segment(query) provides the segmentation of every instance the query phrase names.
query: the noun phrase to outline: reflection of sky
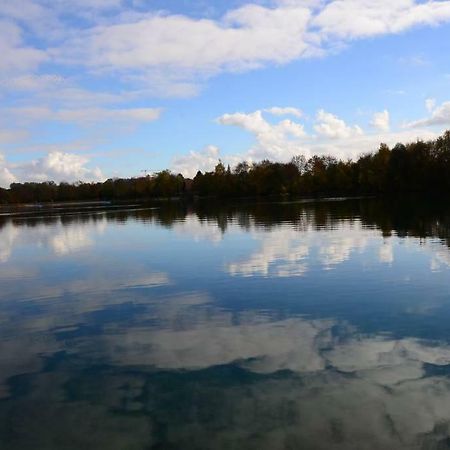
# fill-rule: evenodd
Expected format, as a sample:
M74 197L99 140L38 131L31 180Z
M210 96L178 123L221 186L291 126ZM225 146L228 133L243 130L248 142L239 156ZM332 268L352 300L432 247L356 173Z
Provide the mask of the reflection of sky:
M185 448L237 448L400 449L441 448L450 433L450 350L448 294L448 248L438 239L383 237L378 229L364 226L361 220L336 218L329 226L315 226L313 214L303 215L298 221L262 226L250 218L244 222L232 217L221 230L214 219L202 220L192 214L165 227L154 221L109 222L106 218L46 224L6 223L0 231L0 422L15 423L16 431L5 448L148 448L155 445ZM7 432L0 427L0 443L6 443ZM88 428L86 417L96 423L95 431Z
M104 233L106 225L106 220L102 220L91 223L73 223L69 226L64 225L60 220L50 225L41 224L31 227L27 226L26 222L18 225L8 222L4 228L0 230L0 262L6 262L11 256L14 249L23 248L37 248L42 247L56 255L64 255L76 252L94 245L94 236Z
M370 240L378 239L377 233L372 230L363 229L359 222L341 224L338 228L329 230L325 229L315 231L311 226L301 230L297 230L288 225L277 227L269 232L263 233L256 231L254 237L261 242L261 249L253 254L246 260L228 265L228 271L233 275L250 276L254 275L287 277L292 276L301 276L308 270L309 266L316 263L320 264L323 269L327 270L349 259L352 252L364 250L369 244Z
M71 337L72 329L62 329L50 340L42 336L33 345L29 335L13 341L2 340L2 364L9 370L1 372L9 377L21 373L31 373L35 394L23 404L28 409L20 415L23 421L38 421L42 427L68 427L69 436L76 441L71 424L80 421L84 428L83 415L97 421L94 436L102 446L111 439L134 443L135 448L144 448L158 437L151 421L158 421L158 413L164 417L168 440L186 447L192 439L202 448L208 448L211 440L217 443L215 448L227 448L231 442L242 448L286 448L286 439L308 448L390 448L407 449L422 448L425 441L434 449L446 433L450 409L450 384L440 368L445 369L450 362L450 346L442 343L362 334L347 324L331 320L311 320L293 317L284 319L247 314L237 315L210 307L211 299L200 294L170 298L162 298L149 308L140 311L131 322L112 321L99 333ZM44 370L45 359L63 350L69 353L58 366ZM62 387L72 383L77 386L75 394L87 400L71 403ZM181 422L171 408L177 408L178 401L188 420ZM45 404L45 414L36 418L27 411ZM28 429L17 440L19 449L30 435ZM158 317L158 324L145 324L151 317ZM155 412L155 404L161 395L165 399ZM0 406L0 417L5 407L14 401L8 400ZM249 373L244 385L239 370ZM233 367L235 375L223 371L225 367ZM256 439L254 446L246 447L247 440ZM117 423L118 412L122 413L124 422ZM186 370L191 371L190 382L186 381ZM234 417L232 427L226 417ZM208 372L217 367L218 374ZM135 434L133 424L141 431ZM102 363L96 370L95 361Z

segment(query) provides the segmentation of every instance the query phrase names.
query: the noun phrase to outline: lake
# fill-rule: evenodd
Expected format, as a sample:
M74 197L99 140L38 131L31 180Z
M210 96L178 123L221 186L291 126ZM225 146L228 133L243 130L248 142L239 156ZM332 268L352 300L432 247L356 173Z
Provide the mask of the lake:
M310 202L267 202L221 205L199 203L189 206L172 204L150 208L137 205L46 210L0 215L0 449L79 449L138 450L149 449L356 449L450 449L450 207L446 203L411 200L383 202L375 199Z

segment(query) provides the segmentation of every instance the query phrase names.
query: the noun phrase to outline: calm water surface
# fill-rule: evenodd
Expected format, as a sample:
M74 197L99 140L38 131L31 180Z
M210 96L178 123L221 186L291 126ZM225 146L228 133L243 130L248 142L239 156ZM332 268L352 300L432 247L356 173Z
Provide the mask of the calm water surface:
M151 449L450 449L450 211L445 204L386 204L368 200L309 203L272 203L216 208L199 205L195 207L129 208L47 214L43 212L0 216L0 449L80 449L137 450Z

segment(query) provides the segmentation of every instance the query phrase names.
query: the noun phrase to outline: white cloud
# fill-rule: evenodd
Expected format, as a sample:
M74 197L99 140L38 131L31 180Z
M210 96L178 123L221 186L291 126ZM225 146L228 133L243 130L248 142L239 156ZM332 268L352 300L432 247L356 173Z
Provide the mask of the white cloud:
M316 117L317 124L314 127L315 131L321 135L328 138L337 139L342 139L363 135L363 130L358 126L349 127L343 120L334 115L323 110L319 110Z
M378 0L281 0L260 4L250 3L227 11L221 16L195 18L187 15L156 11L146 2L126 2L119 0L54 0L16 0L12 2L0 2L0 89L2 97L12 95L21 97L13 119L28 120L27 124L53 120L84 125L148 122L157 119L162 111L157 108L124 108L122 103L138 99L140 104L154 94L186 96L194 95L209 77L225 72L239 72L324 55L347 44L354 39L399 32L418 25L436 25L450 20L450 1ZM324 111L315 128L320 137L307 136L302 124L288 120L273 124L264 118L260 110L240 117L235 114L223 116L222 123L241 127L254 134L256 143L246 154L227 158L231 162L237 158L256 159L267 158L286 161L296 154L327 153L334 152L338 156L350 156L376 148L375 140L363 135L360 127L347 125L342 119ZM190 163L185 155L177 158L174 165L184 168L192 175L196 168L212 166L212 158L207 152L192 152ZM275 106L263 111L267 114L300 118L302 113L298 108ZM447 120L446 111L433 110L433 118L413 126L426 126L430 122L442 124ZM104 91L88 90L86 81L95 80ZM56 68L65 66L64 71L75 74L71 80L59 74ZM43 63L50 63L56 73L43 73ZM3 115L4 120L12 123L11 132L18 123Z
M93 10L106 10L115 9L121 7L123 3L123 0L76 0L76 3L72 0L53 0L51 5L55 5L63 11L71 10L72 13L75 13L79 9L85 8Z
M371 125L378 130L384 132L388 132L390 129L390 116L389 111L385 110L384 111L375 113L372 120Z
M147 71L160 68L183 70L188 72L212 74L225 70L242 70L256 67L268 62L289 62L310 50L310 45L306 41L306 27L311 14L307 7L276 8L272 9L250 4L230 11L218 22L206 19L194 19L180 15L145 14L134 21L96 27L69 41L66 48L57 55L60 60L71 62L75 61L95 67L115 70L136 69Z
M216 20L204 18L197 19L182 15L124 10L111 21L104 21L67 39L63 47L53 52L58 61L80 64L99 69L122 73L138 71L149 81L164 74L175 74L179 80L189 80L200 74L207 77L225 71L239 71L253 69L269 64L281 64L326 53L329 47L336 48L353 39L400 32L417 25L436 25L450 20L450 1L430 1L424 4L411 0L401 0L394 2L383 0L337 0L329 2L279 1L272 8L250 3L229 11Z
M137 108L115 109L97 108L69 109L53 110L46 107L23 107L19 108L11 108L5 112L13 115L22 121L30 120L34 122L51 120L65 122L83 124L95 124L99 122L150 122L156 120L160 117L162 111L158 108Z
M88 163L89 159L83 156L73 154L58 152L52 152L45 157L34 161L28 166L36 179L40 179L42 180L49 179L57 181L74 181L81 180L86 181L99 180L104 178L99 168L90 169L86 167L86 163Z
M438 125L450 126L450 101L447 101L436 107L432 101L427 101L427 108L431 114L431 116L427 118L418 120L407 124L407 127L410 127L414 128L419 127L424 127Z
M10 172L8 168L4 167L0 167L0 187L9 187L10 184L16 181L17 181L16 177Z
M112 9L119 13L123 4L123 0L16 0L0 2L0 16L8 20L17 22L24 26L29 30L36 32L40 37L46 40L52 40L70 34L68 27L74 17L83 19L90 24L103 19L101 14L106 13L111 14Z
M45 51L26 46L23 41L21 28L15 24L8 21L2 21L0 16L0 70L4 76L10 73L28 71L35 68L48 59Z
M427 111L431 113L435 108L436 104L436 99L432 98L427 98L425 102L425 106L427 110Z
M302 154L308 158L314 155L328 155L343 159L350 158L354 159L365 153L376 151L382 141L391 147L399 142L410 142L420 139L434 139L439 136L439 132L431 131L424 127L422 121L415 130L410 126L399 130L390 131L390 117L389 112L385 111L375 114L372 122L373 126L377 125L375 132L365 133L361 127L357 125L350 126L342 119L321 109L317 113L313 127L317 135L307 133L303 125L297 122L289 120L283 120L274 124L265 119L262 109L247 114L240 112L229 114L225 114L216 119L218 124L238 127L254 135L255 142L248 150L240 154L227 154L223 152L221 158L226 164L234 165L241 161L251 162L266 159L285 162L290 160L295 155ZM220 157L218 147L210 146L206 150L198 152L192 151L187 155L181 156L175 159L173 166L176 171L192 176L199 170L212 170Z
M300 138L306 136L303 125L297 123L287 119L286 119L275 125L275 129L278 130L286 136L291 136L296 138Z
M127 89L126 91L113 92L109 91L88 89L81 87L77 85L76 79L68 77L64 77L54 73L44 73L42 74L31 74L0 77L0 91L3 90L26 98L25 108L39 107L43 108L47 105L54 105L53 110L76 109L102 109L106 104L111 110L124 109L117 106L127 102L141 100L149 95L148 91Z
M35 67L45 61L79 65L100 75L112 74L128 84L136 82L169 94L172 89L175 95L192 95L197 91L196 84L213 75L225 71L239 71L253 69L270 64L284 64L302 58L308 58L326 54L330 48L340 48L352 39L397 33L418 25L432 26L450 21L450 0L431 1L400 0L393 2L387 0L275 1L270 7L251 3L229 10L216 19L198 18L158 11L145 6L119 0L80 0L76 1L58 0L50 3L43 0L17 0L0 4L0 15L5 21L1 27L2 57L0 66L11 71ZM17 24L40 37L42 50L25 45L21 29ZM83 17L82 22L73 18Z
M303 112L299 109L294 107L272 107L264 110L264 111L277 116L290 115L294 116L295 117L300 118L303 116Z
M343 139L331 139L327 140L319 139L308 142L308 149L310 153L321 155L330 155L342 159L350 158L355 159L364 154L375 151L379 148L380 143L384 143L391 147L400 142L408 143L421 139L425 140L436 139L440 133L428 130L424 128L418 128L416 129L405 129L400 131L380 132L358 135Z
M268 157L277 160L288 159L296 154L301 153L302 148L298 140L306 136L303 125L287 119L280 122L274 125L268 122L263 116L262 111L258 110L252 113L241 113L225 114L217 119L218 124L236 126L248 131L254 135L256 140L256 145L250 150L248 155L251 159L256 158Z
M423 3L412 0L336 0L327 3L325 6L313 20L313 24L319 28L321 32L327 36L344 39L353 39L401 32L418 25L437 25L450 20L450 1L429 1Z
M188 177L194 177L199 170L203 172L210 171L218 164L220 156L220 151L218 147L211 145L198 152L194 151L190 151L188 155L180 156L174 159L172 166L173 171L180 173Z
M6 162L4 157L0 152L0 187L9 187L10 184L16 181L16 177L12 174L6 165Z
M92 168L88 167L89 158L75 154L54 151L41 158L27 162L15 164L9 163L0 157L0 186L8 187L11 182L17 181L21 182L30 181L41 181L52 180L56 182L67 181L65 182L88 181L99 181L105 178L99 168Z

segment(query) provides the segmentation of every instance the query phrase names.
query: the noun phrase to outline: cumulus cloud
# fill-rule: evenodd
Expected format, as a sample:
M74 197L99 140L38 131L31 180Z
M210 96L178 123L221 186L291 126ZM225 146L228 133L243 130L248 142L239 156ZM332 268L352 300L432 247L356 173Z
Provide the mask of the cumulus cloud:
M362 129L356 125L352 127L347 125L344 120L341 119L334 115L323 110L319 110L316 119L317 123L314 127L315 131L320 135L329 138L336 139L340 139L349 138L355 136L359 136L363 134Z
M301 152L301 146L298 140L306 135L303 125L288 119L283 120L273 125L264 118L261 109L251 113L242 113L224 114L216 120L219 124L239 127L253 134L256 140L256 144L249 152L249 158L258 158L267 157L279 160L284 160L293 156Z
M436 107L434 101L427 101L427 108L431 114L430 117L411 122L407 126L412 128L432 126L439 125L450 126L450 101L447 101Z
M92 169L85 167L89 160L87 157L74 154L58 152L53 152L44 157L34 161L28 165L28 167L34 175L35 178L43 180L50 179L57 181L73 181L78 180L89 181L98 180L104 178L99 168Z
M22 163L9 163L0 157L0 185L4 187L9 187L9 184L16 181L41 181L52 180L56 182L95 181L104 180L104 176L99 168L91 168L88 166L89 158L75 154L54 151L41 158Z
M16 177L12 174L8 167L6 166L7 164L3 155L0 152L0 187L9 187L10 184L16 181Z
M16 177L10 172L8 168L4 167L0 167L0 187L9 187L10 184L16 181L17 181Z
M375 114L371 122L374 132L366 132L358 125L349 125L338 116L321 109L317 113L311 126L317 134L308 133L303 124L287 119L274 123L268 120L267 115L277 115L281 111L301 111L292 107L285 108L277 107L274 114L272 108L246 113L240 112L224 114L215 120L218 124L237 127L253 135L254 143L247 151L237 154L222 153L221 159L232 166L241 161L253 162L265 159L286 162L296 155L302 154L307 158L313 155L330 155L341 159L358 157L362 154L376 150L382 141L391 147L399 142L410 142L419 139L434 139L438 137L440 132L428 130L425 126L424 120L417 122L415 126L406 126L399 130L391 130L389 112L386 110ZM173 168L184 174L193 175L199 170L212 170L217 163L220 153L217 147L211 146L205 150L198 152L192 151L187 155L179 157L174 160ZM445 105L435 110L436 115L442 121L446 114ZM304 122L309 126L307 117Z
M313 24L319 28L323 34L344 39L353 39L401 32L418 25L437 25L450 20L450 1L429 1L424 3L413 0L400 0L393 2L386 0L336 0L326 3L313 20Z
M218 164L220 156L220 151L218 147L211 145L198 152L194 151L190 151L188 155L185 155L175 158L172 165L173 171L184 174L185 176L194 177L198 170L204 172L213 170L216 165Z
M300 118L303 116L303 112L299 109L294 107L272 107L264 110L264 111L277 116L290 115Z
M384 132L388 132L390 129L390 116L389 111L385 110L384 111L375 113L372 120L371 125L378 130Z

